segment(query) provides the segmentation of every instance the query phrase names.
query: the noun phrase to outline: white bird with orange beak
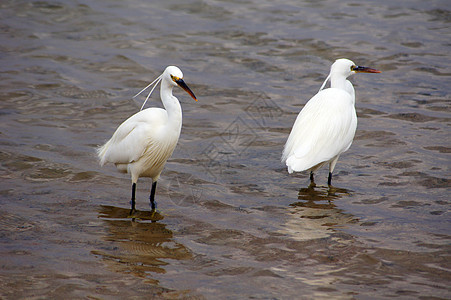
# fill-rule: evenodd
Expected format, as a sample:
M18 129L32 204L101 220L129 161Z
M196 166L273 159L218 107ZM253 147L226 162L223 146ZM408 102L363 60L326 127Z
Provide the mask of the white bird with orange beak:
M355 107L355 93L353 85L346 78L355 73L380 73L380 71L371 68L358 66L349 59L338 59L332 64L330 72L317 94L308 101L299 114L294 124L283 151L282 160L288 168L289 173L310 170L310 178L312 185L314 181L314 173L325 164L329 164L328 186L331 186L332 173L340 155L349 149L353 141L357 126L357 117ZM323 89L329 79L331 83L329 88Z
M185 90L193 99L197 101L196 97L183 80L183 74L179 68L174 66L168 66L158 78L139 93L135 97L153 84L157 85L161 80L160 96L165 109L154 107L142 110L130 117L119 126L109 141L97 149L101 167L107 163L114 163L119 171L130 174L132 182L131 215L135 210L135 203L136 185L139 177L149 177L153 180L150 196L150 204L153 211L156 207L155 199L156 184L167 161L171 156L177 144L180 135L182 123L182 109L178 100L172 93L173 87L178 86Z

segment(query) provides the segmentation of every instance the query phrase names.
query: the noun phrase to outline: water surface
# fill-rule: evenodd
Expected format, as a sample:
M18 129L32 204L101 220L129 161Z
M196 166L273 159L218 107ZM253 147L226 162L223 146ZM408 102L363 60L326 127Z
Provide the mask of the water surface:
M1 161L0 294L4 299L29 298L98 298L291 299L295 298L374 299L450 298L450 157L449 129L450 69L450 11L446 1L314 1L168 1L5 1L0 4L0 79L0 151ZM181 90L173 90L183 106L184 122L179 144L163 172L157 188L158 214L150 214L148 205L149 179L138 181L137 219L128 218L131 180L111 166L99 168L94 149L108 139L120 123L139 109L139 102L130 98L169 65L177 65L184 71L185 80L200 100L195 102ZM354 144L340 159L333 178L334 189L327 188L327 169L321 170L316 177L317 187L309 187L308 174L289 175L280 161L281 151L298 112L322 84L334 59L342 57L381 70L382 74L361 74L351 77L356 89L359 123ZM161 106L156 92L148 105Z

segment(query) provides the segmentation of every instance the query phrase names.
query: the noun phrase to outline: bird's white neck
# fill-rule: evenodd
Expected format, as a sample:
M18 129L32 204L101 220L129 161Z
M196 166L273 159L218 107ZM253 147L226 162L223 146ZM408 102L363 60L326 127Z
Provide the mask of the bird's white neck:
M351 98L351 101L354 106L355 102L355 92L354 88L352 84L346 77L341 74L337 74L331 73L330 76L331 85L330 86L331 88L335 88L343 90L350 94Z
M178 100L172 93L173 86L169 83L164 80L161 83L160 92L160 96L164 107L165 107L168 117L168 126L174 127L176 129L180 130L182 123L182 111L181 106Z
M336 88L346 90L346 77L345 77L340 74L334 74L332 73L330 78L331 82L331 88Z
M346 79L346 77L340 74L331 74L331 88L336 88L341 89L345 91L350 94L352 103L353 105L355 102L355 92L354 88L352 84L349 80Z

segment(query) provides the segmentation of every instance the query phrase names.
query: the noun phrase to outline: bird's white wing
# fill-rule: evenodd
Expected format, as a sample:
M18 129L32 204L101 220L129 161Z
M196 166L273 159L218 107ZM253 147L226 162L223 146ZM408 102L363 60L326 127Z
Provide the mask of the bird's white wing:
M132 116L121 124L107 143L98 149L98 153L100 158L100 164L103 165L108 162L111 162L117 164L124 164L136 161L140 158L149 146L151 146L153 137L158 133L160 127L167 123L167 114L165 110L158 108L150 108L139 112Z
M352 142L355 132L357 124L357 118L355 113L353 97L348 93L340 89L331 88L321 91L312 98L304 107L298 116L293 127L285 147L282 158L291 169L295 171L301 171L309 169L322 162L328 161L348 149Z

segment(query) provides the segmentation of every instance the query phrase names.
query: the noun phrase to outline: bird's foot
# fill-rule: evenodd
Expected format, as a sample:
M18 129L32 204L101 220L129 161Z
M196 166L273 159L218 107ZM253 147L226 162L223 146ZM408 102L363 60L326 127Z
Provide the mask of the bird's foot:
M316 183L313 181L311 181L308 187L308 189L312 189L316 187Z
M150 203L150 207L152 212L155 211L156 211L157 205L156 201L151 201Z
M332 182L332 174L333 173L329 172L328 179L328 186L331 187L332 187L331 180Z
M129 215L130 216L132 216L137 212L135 208L135 201L133 198L130 202L131 208Z
M132 208L129 213L129 217L134 218L137 211L135 208Z

